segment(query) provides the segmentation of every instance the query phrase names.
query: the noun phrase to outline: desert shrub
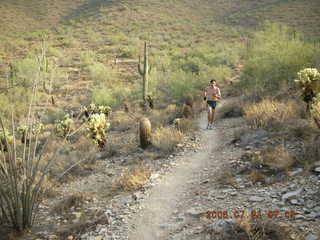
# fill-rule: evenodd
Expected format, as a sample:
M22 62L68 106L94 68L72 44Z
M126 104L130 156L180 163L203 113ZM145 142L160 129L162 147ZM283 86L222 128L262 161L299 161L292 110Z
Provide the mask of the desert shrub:
M133 117L128 115L129 114L123 111L118 111L113 114L112 113L111 122L111 126L114 130L115 129L122 131L127 130L133 127L135 120Z
M98 88L94 90L93 95L93 101L95 104L102 105L107 105L113 108L117 107L123 104L124 102L128 97L130 93L130 91L129 87L120 84L111 88Z
M272 149L267 149L261 152L261 156L262 158L263 164L267 165L272 168L277 169L282 169L280 170L288 169L294 162L294 160L292 156L285 147L281 146L280 147L270 148Z
M121 48L120 47L118 56L122 58L132 58L136 57L138 53L137 48L135 48L130 46L126 46Z
M236 186L237 183L235 179L235 174L234 170L230 165L226 164L222 166L221 167L221 168L217 175L216 174L216 178L219 184L223 185L227 185Z
M60 214L60 215L64 214L69 211L73 208L80 208L84 205L87 200L87 198L85 194L81 193L75 193L75 194L68 196L62 199L62 200L55 204L55 205L53 208L52 213L56 214Z
M308 140L312 137L313 137L316 132L317 129L308 121L306 120L300 120L291 125L290 128L290 132L291 136L302 139L303 140Z
M118 179L116 179L115 184L114 182L113 188L117 189L121 189L127 191L137 190L141 188L146 184L147 184L150 178L152 171L146 165L142 164L141 164L137 167L133 168L129 170L128 169L124 171Z
M230 67L226 65L219 65L215 66L206 67L205 70L206 71L201 72L201 78L203 79L207 79L207 82L209 82L209 80L214 79L216 80L218 84L224 84L229 80L231 79L234 73L234 72L231 67Z
M183 101L185 96L189 94L193 96L197 95L198 91L203 87L203 82L201 78L191 73L189 73L185 72L181 70L179 71L173 72L169 81L169 86L168 86L170 94L170 98L176 103L180 103L180 105Z
M198 129L198 125L196 120L194 119L187 118L184 118L180 119L178 124L176 124L178 130L185 134L196 131Z
M106 85L110 85L110 83L116 80L115 75L112 69L99 62L93 62L92 64L87 67L90 75L91 79L94 80L95 84L101 86Z
M242 104L244 104L240 101L231 101L233 102L228 102L221 105L219 109L219 116L221 116L223 118L230 118L239 117L243 116L244 113Z
M64 55L63 54L59 49L52 47L48 47L47 52L48 57L54 56L55 57L59 58L63 58Z
M80 59L81 65L80 65L83 70L88 71L90 66L96 63L96 53L93 51L90 50L82 52L80 54Z
M258 170L257 169L253 169L249 175L248 177L251 182L255 184L258 183L260 183L265 184L266 182L266 176Z
M240 85L245 88L250 89L254 89L257 91L265 91L278 89L282 82L287 82L290 86L295 78L297 73L301 68L313 66L319 62L320 51L312 45L304 42L298 37L294 37L292 30L285 26L277 24L273 24L267 23L262 31L256 33L252 42L252 46L248 51L248 58L243 70L241 77Z
M34 79L38 77L39 65L36 59L34 58L27 58L13 63L12 64L12 68L10 71L10 77L13 82L13 84L18 84L23 86L24 87L28 87L32 86Z
M75 47L79 46L79 43L73 36L69 35L70 36L65 36L64 39L63 38L61 45L62 43L62 46L69 48Z
M58 108L49 108L45 113L45 115L43 119L44 122L50 124L48 123L53 124L63 119L65 115L65 112L62 110Z
M299 114L296 107L295 103L291 101L285 102L281 102L269 99L265 99L258 103L244 105L243 109L245 114L245 118L249 125L254 128L264 128L272 130L288 127L288 123L299 117Z
M70 135L71 131L74 130L75 126L73 119L72 120L68 114L66 114L62 120L59 120L56 122L55 131L58 137L65 138L69 135Z
M304 142L302 149L303 150L299 153L298 158L299 162L306 166L307 167L311 167L314 162L319 160L320 158L320 147L319 149L320 141L320 135L319 135L316 137L310 138Z
M165 154L168 154L174 150L177 144L183 140L183 134L179 131L176 129L168 127L160 127L153 132L152 137L152 144L159 150Z

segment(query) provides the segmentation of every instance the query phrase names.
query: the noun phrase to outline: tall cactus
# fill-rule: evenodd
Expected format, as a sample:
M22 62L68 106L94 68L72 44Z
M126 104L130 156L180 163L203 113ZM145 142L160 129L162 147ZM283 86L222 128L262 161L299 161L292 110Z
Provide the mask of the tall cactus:
M148 60L148 53L147 42L145 42L144 47L144 56L143 63L141 63L140 55L139 57L138 70L143 79L143 101L146 106L147 102L148 88L148 83L150 70L150 66Z

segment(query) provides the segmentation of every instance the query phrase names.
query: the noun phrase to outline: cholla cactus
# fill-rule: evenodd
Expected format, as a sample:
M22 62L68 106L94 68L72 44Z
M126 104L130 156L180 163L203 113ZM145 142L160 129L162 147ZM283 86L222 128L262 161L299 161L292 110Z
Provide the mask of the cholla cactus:
M92 114L103 114L107 117L111 114L112 110L109 106L98 105L98 106L92 103L87 107L83 107L83 110L82 110L88 119Z
M295 81L302 90L302 93L303 99L307 104L307 109L311 114L315 121L318 127L320 128L320 74L317 69L313 68L307 68L298 72L298 79L296 80Z
M0 129L0 150L3 151L7 151L8 149L8 144L12 144L14 139L13 138L13 137L9 132L7 129Z
M34 134L38 134L43 132L45 128L45 126L41 123L39 123L32 128L32 133Z
M298 78L300 78L294 81L304 90L309 87L309 86L314 84L317 83L317 85L320 85L316 82L319 82L320 80L320 74L317 69L313 68L306 68L298 72ZM318 89L319 91L319 88Z
M90 131L91 135L91 136L101 149L105 146L106 140L106 136L105 131L109 128L110 124L107 120L105 114L100 114L96 113L98 114L93 114L90 118L87 128Z
M111 107L107 106L104 106L100 105L99 107L98 105L97 113L101 114L105 114L106 117L108 117L111 113L112 112Z
M74 122L69 116L69 114L66 114L63 120L58 121L56 127L56 132L57 136L64 138L68 137L67 136L74 127Z

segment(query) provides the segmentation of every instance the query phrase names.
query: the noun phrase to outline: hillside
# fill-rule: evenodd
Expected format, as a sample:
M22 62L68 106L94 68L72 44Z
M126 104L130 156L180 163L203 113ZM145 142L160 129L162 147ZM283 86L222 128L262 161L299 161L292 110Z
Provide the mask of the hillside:
M298 28L311 35L315 36L319 36L320 27L317 23L320 19L320 3L316 0L226 0L208 1L204 0L198 1L185 1L187 0L162 2L163 1L151 1L145 2L140 0L130 1L77 0L76 1L68 0L63 1L61 0L45 1L35 0L26 1L20 0L14 1L2 0L0 7L0 33L5 34L17 32L23 32L49 28L76 18L85 18L89 15L97 16L101 7L109 7L113 5L117 5L120 11L125 10L118 6L124 6L129 10L134 10L139 8L148 10L152 14L155 9L159 10L155 13L166 13L166 9L178 9L183 12L191 7L194 11L191 15L197 14L206 18L214 23L219 23L236 26L249 27L255 27L265 20L277 21ZM171 11L173 15L179 16L179 12ZM121 16L126 16L129 11L124 11ZM89 20L94 22L94 19Z

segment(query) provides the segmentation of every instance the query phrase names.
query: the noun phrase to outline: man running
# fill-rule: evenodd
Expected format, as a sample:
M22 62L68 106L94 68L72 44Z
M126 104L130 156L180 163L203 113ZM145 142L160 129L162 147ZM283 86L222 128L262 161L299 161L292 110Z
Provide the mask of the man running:
M215 118L215 109L217 105L219 99L221 99L221 95L219 87L217 87L217 84L215 80L211 80L209 86L205 88L204 93L204 101L207 101L208 109L208 122L207 129L212 129L213 127L213 122Z

